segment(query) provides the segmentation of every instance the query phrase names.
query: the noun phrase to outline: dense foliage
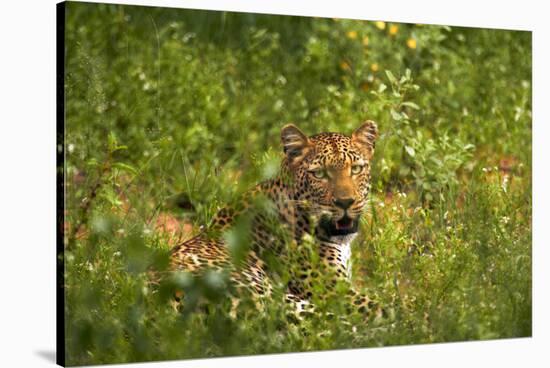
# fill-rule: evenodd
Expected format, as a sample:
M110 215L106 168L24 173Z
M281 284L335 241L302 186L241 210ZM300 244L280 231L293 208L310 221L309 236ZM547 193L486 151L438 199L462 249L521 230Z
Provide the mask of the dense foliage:
M66 189L65 266L67 361L70 365L266 353L531 336L531 34L524 32L349 20L245 14L78 3L68 3L66 23ZM366 118L377 121L381 134L374 159L372 203L361 225L361 233L354 245L354 283L393 308L394 328L352 330L338 321L314 317L297 326L285 320L279 300L272 300L264 314L249 313L236 320L229 318L227 301L221 295L226 280L215 275L175 280L209 302L204 308L177 313L169 305L167 292L149 283L147 269L165 266L168 249L176 242L196 234L222 205L253 185L276 174L281 157L280 127L291 121L309 134L325 131L351 132Z

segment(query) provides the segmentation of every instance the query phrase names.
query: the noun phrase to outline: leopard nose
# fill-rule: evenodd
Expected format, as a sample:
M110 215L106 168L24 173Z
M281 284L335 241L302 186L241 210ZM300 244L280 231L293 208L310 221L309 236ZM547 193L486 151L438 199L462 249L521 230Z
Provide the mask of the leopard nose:
M346 209L347 209L354 203L354 199L352 198L337 198L333 200L333 201L336 206L341 208L345 210Z

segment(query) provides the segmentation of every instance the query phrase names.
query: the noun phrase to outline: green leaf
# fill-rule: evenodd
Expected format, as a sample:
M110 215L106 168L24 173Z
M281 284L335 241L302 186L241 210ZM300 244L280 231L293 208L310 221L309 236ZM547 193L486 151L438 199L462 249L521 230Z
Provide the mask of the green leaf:
M135 168L125 163L119 162L117 162L113 164L113 167L130 173L136 175L138 174L138 170Z
M108 143L109 151L113 152L118 145L117 140L117 138L115 134L112 130L108 135Z
M392 110L391 108L390 113L393 119L397 121L401 121L403 117L402 115L393 109Z
M269 30L265 29L261 29L255 32L254 33L252 37L256 39L259 38L263 37L267 32Z
M403 106L406 106L411 108L415 110L419 110L421 108L416 104L415 103L408 101L406 101L400 104Z
M399 170L399 175L402 177L404 177L410 174L410 168L407 166L402 166Z
M390 70L386 70L385 72L388 79L389 79L390 83L394 84L397 83L397 79L396 78Z
M128 146L122 145L123 146L118 146L113 148L112 151L113 152L121 150L127 150L128 148Z
M405 150L407 153L408 154L412 157L416 156L415 155L415 151L413 147L409 146L404 146Z
M430 161L431 161L438 166L443 166L443 162L439 159L433 156L430 157Z

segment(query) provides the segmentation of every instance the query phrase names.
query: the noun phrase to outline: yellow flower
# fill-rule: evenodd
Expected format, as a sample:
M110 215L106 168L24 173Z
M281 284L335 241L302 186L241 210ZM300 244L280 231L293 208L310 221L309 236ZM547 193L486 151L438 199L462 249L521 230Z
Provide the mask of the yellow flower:
M417 45L417 41L413 38L409 38L406 43L408 47L412 49L416 49Z
M346 34L346 36L350 39L356 39L357 37L357 32L355 31L348 31Z
M366 46L364 47L368 46L369 42L369 38L366 36L365 36L362 41L363 46Z
M340 64L340 68L345 71L347 71L351 70L351 68L349 64L345 61L341 61Z
M375 21L375 25L378 29L382 30L385 29L386 25L385 22L381 21L377 21L376 23Z
M372 63L370 67L371 71L376 72L379 70L379 67L377 63Z
M391 25L389 29L389 33L390 35L394 35L397 34L398 30L399 27L396 25Z

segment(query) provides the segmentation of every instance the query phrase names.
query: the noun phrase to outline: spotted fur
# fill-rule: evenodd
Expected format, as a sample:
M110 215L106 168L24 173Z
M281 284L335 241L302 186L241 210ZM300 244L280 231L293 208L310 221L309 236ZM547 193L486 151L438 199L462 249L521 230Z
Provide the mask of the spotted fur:
M313 285L323 277L329 277L329 288L342 281L349 285L349 304L367 316L371 316L378 307L370 298L355 291L351 285L351 243L357 234L360 217L367 203L370 190L370 167L378 134L376 124L367 120L350 136L338 133L322 133L308 137L292 124L283 127L281 133L282 144L285 156L282 162L280 174L275 178L260 184L235 205L221 210L214 219L209 230L175 247L172 252L171 269L195 272L211 268L230 270L232 280L237 289L245 289L260 300L271 295L271 279L276 276L265 261L268 254L275 255L291 272L292 277L287 287L286 302L295 305L299 314L303 314L312 309ZM242 214L248 214L252 220L251 243L247 254L239 265L234 264L223 235ZM271 211L258 211L254 204L258 198L266 198L272 207ZM318 256L317 263L312 262L309 253L312 249Z

